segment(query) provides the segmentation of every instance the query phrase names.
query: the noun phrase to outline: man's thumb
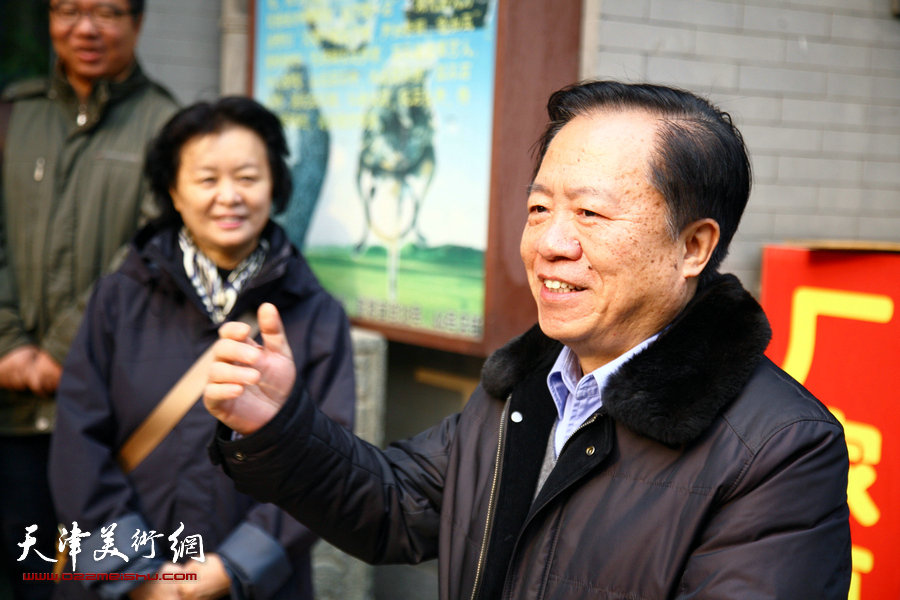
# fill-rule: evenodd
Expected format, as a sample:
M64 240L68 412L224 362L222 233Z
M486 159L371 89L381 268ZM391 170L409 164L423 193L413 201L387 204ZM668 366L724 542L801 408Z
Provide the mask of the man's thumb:
M277 309L272 303L262 303L258 310L258 322L263 343L266 350L292 358L292 353L286 335L283 324Z

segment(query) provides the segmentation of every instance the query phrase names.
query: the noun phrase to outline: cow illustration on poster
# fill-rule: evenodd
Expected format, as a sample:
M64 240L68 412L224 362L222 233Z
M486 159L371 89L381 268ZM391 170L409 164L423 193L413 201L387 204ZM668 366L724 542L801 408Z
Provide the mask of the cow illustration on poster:
M384 83L376 97L383 100L370 107L365 120L357 172L357 188L364 207L366 229L362 239L357 245L356 252L362 252L368 247L371 235L387 246L388 256L388 300L395 301L397 294L397 277L400 246L408 239L422 247L428 246L419 226L420 209L435 171L434 130L425 79L428 72L421 71L398 82Z
M474 341L482 339L485 304L485 258L490 200L497 1L491 0L408 2L376 0L269 0L254 4L254 68L253 95L280 115L289 134L296 189L285 214L279 217L324 286L343 303L350 317L368 323Z

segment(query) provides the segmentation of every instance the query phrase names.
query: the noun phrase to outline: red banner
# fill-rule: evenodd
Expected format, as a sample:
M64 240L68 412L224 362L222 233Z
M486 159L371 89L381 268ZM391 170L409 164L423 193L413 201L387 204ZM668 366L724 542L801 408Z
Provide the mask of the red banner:
M850 460L848 499L851 515L853 574L849 600L897 600L900 596L900 569L896 559L900 526L900 388L900 253L779 246L764 248L761 302L773 327L773 340L766 354L825 403L844 425Z

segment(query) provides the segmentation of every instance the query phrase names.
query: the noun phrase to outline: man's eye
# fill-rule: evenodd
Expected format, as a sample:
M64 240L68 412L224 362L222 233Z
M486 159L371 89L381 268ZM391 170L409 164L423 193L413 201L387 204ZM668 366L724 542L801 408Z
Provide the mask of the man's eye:
M542 213L547 211L546 207L542 205L533 205L529 207L529 213Z
M119 16L119 11L114 7L103 5L101 5L94 8L94 16L101 19L112 20Z
M61 4L56 7L56 11L58 15L65 18L69 18L77 15L79 11L76 6L69 4Z

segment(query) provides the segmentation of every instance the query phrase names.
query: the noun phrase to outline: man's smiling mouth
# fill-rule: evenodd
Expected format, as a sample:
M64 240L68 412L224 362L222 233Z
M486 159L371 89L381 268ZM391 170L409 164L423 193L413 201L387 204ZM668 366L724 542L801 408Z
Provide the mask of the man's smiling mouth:
M580 288L564 281L548 279L543 279L543 286L552 293L567 293L581 291L585 288Z

